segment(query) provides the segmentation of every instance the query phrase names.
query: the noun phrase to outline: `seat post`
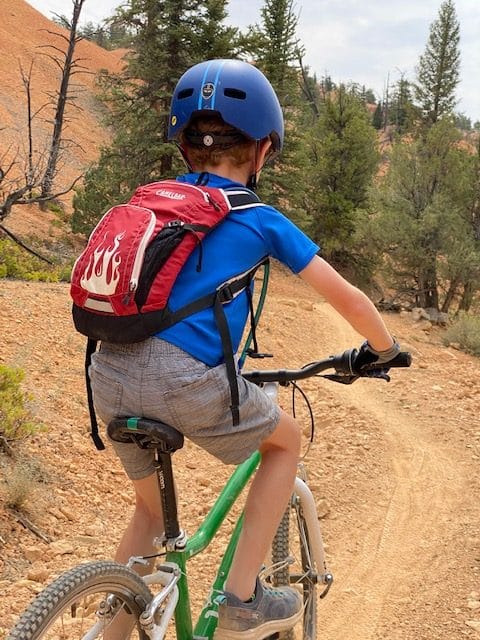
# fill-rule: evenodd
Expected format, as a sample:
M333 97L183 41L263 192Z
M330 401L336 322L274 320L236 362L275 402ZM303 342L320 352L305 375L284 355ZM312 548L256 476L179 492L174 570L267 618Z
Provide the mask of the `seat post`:
M155 456L155 463L160 492L162 509L164 519L165 533L166 541L180 537L180 528L178 520L177 502L174 483L171 457L171 453L163 452L159 449L156 449Z

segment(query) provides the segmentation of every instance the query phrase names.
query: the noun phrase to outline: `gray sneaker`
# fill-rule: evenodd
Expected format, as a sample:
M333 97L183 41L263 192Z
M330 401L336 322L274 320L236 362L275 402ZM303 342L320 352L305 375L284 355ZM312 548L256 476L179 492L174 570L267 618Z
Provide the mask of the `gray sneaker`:
M254 601L246 603L227 591L218 598L218 624L213 640L261 640L275 633L291 629L300 619L304 611L300 594L294 589L289 587L273 588L265 587L257 577Z

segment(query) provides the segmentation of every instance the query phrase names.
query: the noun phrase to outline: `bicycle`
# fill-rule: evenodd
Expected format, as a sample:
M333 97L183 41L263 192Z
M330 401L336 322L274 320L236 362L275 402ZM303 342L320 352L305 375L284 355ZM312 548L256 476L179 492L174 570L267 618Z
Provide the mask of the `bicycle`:
M260 460L260 453L256 452L233 472L197 531L189 538L179 526L172 463L172 454L183 446L183 435L164 423L138 418L114 419L108 426L109 435L114 439L125 442L135 441L140 447L154 448L165 524L165 533L154 541L158 552L154 557L160 559L151 574L141 577L132 568L136 565L145 565L151 558L134 557L125 565L111 561L95 561L79 565L65 572L44 589L25 610L6 640L92 640L102 637L116 615L123 611L131 616L132 638L143 640L164 640L170 621L174 619L176 640L208 640L213 638L217 619L216 595L221 593L231 562L242 524L242 515L237 521L207 598L195 625L192 620L187 569L188 560L202 552L211 542L245 486L254 473ZM304 605L302 622L293 630L269 636L269 640L317 640L317 587L323 587L319 597L324 598L332 585L333 577L327 567L314 498L308 487L304 467L300 466L291 500L276 534L272 547L272 565L263 571L263 578L275 586L294 585L302 591ZM277 393L278 385L287 386L305 378L317 376L345 384L353 384L360 376L353 372L351 365L355 350L351 349L341 354L311 363L297 370L256 370L242 373L245 378L263 387L267 393ZM389 379L384 369L370 365L361 376ZM410 354L402 352L388 367L409 367L411 362ZM152 594L150 586L160 584L160 589ZM332 368L335 373L320 373Z

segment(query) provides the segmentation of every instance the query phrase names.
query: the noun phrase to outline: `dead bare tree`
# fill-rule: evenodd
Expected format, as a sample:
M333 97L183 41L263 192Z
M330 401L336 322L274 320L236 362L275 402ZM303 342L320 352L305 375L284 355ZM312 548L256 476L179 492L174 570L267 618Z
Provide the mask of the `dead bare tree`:
M8 237L25 250L50 264L52 262L27 245L3 224L4 220L8 217L14 205L38 204L61 196L69 192L82 176L78 176L68 187L45 198L35 194L35 190L39 189L44 172L45 160L41 153L35 157L33 153L26 155L12 145L0 157L0 234Z
M36 150L34 140L34 119L51 104L47 102L34 112L32 105L32 77L34 65L33 60L26 71L20 64L20 73L26 96L27 124L26 143L11 144L0 156L0 235L6 235L20 246L43 260L51 262L29 247L3 224L15 205L38 204L42 205L71 191L77 182L83 177L81 173L67 187L54 191L53 186L61 168L60 163L62 145L72 142L62 138L63 126L65 122L65 108L68 100L73 101L76 97L69 89L69 83L72 75L82 72L88 73L87 69L80 64L80 59L74 59L75 44L82 38L75 34L82 6L85 0L72 0L74 7L69 37L53 32L48 33L64 39L69 44L66 51L51 45L45 45L45 48L54 48L56 54L46 54L62 71L60 88L54 95L57 99L51 138L44 149ZM61 54L64 58L63 65L60 59Z
M73 13L71 22L68 24L69 30L68 36L52 31L46 30L50 34L64 40L67 44L66 50L53 45L44 45L40 47L54 52L45 54L58 66L61 72L61 80L59 89L56 94L56 103L53 124L53 129L45 172L41 184L41 197L45 199L51 196L58 161L62 146L62 134L65 121L65 111L68 100L73 103L76 97L70 89L70 82L73 75L80 73L88 73L86 67L80 64L83 59L75 57L76 44L84 38L77 34L79 17L85 0L73 0Z
M308 71L305 67L303 60L303 51L298 50L298 60L299 66L301 71L302 79L301 89L311 108L315 117L318 118L320 113L316 97L313 90L310 79L308 75Z

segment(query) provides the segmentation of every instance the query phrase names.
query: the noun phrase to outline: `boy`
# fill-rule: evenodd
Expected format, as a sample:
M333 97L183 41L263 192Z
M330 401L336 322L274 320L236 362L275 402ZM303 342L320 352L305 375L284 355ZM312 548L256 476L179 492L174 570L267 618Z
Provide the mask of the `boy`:
M282 410L257 387L238 376L240 424L233 427L230 406L230 391L224 364L222 346L212 309L203 310L141 343L125 345L104 344L94 357L91 372L96 410L106 423L116 416L139 415L168 423L225 463L238 464L259 448L262 459L246 500L244 524L220 605L216 640L257 640L292 627L301 616L302 602L296 590L287 587L275 592L260 583L257 576L292 491L300 449L300 429L294 419ZM251 64L236 60L210 60L190 68L179 81L172 100L168 137L177 143L190 172L176 179L192 184L229 189L248 187L254 189L264 163L282 150L284 130L283 115L275 92L263 74ZM268 255L274 256L303 278L367 340L360 350L354 368L370 362L387 363L399 353L399 346L387 330L372 302L317 255L319 248L290 221L273 208L262 204L233 212L203 240L202 270L196 272L198 248L183 267L169 299L173 310L216 289L222 283L250 268ZM136 509L118 548L116 559L125 563L131 555L146 555L152 552L151 541L163 527L152 453L139 450L134 444L113 444L135 488ZM234 348L238 348L248 314L248 298L244 291L224 306Z

